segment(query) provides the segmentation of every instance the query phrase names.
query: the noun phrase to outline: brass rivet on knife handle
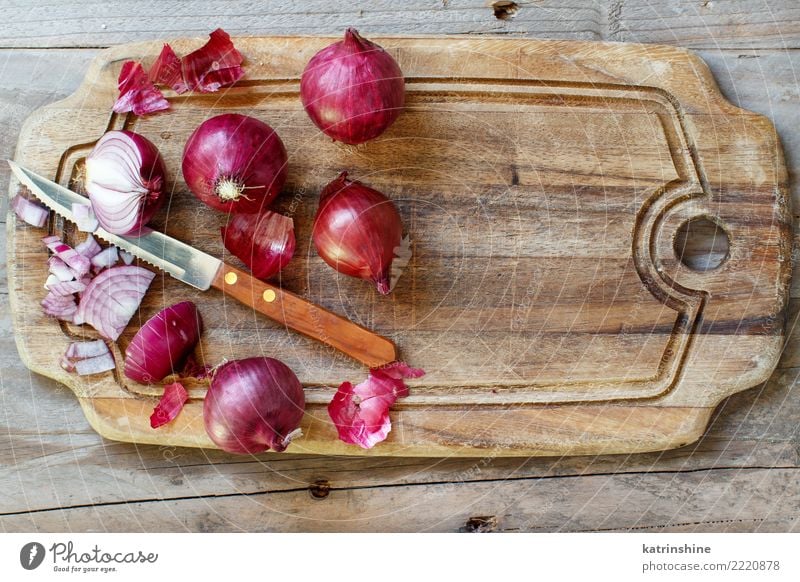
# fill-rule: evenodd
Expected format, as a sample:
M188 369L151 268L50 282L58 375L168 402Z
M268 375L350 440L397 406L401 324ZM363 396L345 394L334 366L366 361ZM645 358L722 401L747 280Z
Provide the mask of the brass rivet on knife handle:
M229 265L223 264L211 285L227 295L292 329L337 349L371 367L382 366L397 359L395 346L390 340L375 333L300 297L257 279L247 273Z

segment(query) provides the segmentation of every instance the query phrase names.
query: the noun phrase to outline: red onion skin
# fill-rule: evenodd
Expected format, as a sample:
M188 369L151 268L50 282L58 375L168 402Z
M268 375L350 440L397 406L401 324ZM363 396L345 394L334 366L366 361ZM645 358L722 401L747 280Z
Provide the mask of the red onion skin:
M240 454L255 454L271 449L281 453L288 446L287 437L298 428L304 414L305 402L303 388L293 371L277 359L265 357L254 357L225 363L214 371L210 387L204 400L204 420L207 433L213 442L225 451Z
M314 124L332 139L349 144L359 144L380 136L396 119L404 107L405 89L403 75L397 63L382 47L361 37L355 29L350 28L346 31L344 39L319 51L309 62L302 75L300 93L303 106Z
M395 250L400 245L402 237L402 222L398 211L393 202L379 192L357 181L347 180L347 172L343 172L322 190L312 232L312 239L318 253L329 266L346 275L372 281L382 295L390 292L391 267Z
M137 382L146 384L160 381L170 374L177 373L182 369L184 362L196 345L202 331L202 319L194 303L187 300L166 308L148 320L135 335L126 349L124 372L125 376Z
M265 210L278 194L286 181L288 161L286 150L277 133L268 125L254 118L236 114L223 114L204 121L191 135L184 148L182 168L184 178L189 188L197 198L216 210L232 213L257 213Z
M262 215L236 214L230 218L227 225L221 228L221 233L226 249L245 263L256 278L264 280L269 278L281 271L291 259L295 251L296 241L292 224L292 219L267 210Z
M143 225L147 224L158 210L164 205L166 198L164 191L166 181L164 163L156 146L142 135L126 130L112 130L103 135L104 143L108 143L113 140L115 134L123 134L133 141L140 154L142 160L139 172L142 184L148 191L139 209L139 217L131 227L121 230L109 222L102 213L102 207L98 207L97 197L92 195L91 181L87 175L86 188L97 220L105 229L112 233L122 235L138 233ZM102 149L96 146L88 158L102 156Z

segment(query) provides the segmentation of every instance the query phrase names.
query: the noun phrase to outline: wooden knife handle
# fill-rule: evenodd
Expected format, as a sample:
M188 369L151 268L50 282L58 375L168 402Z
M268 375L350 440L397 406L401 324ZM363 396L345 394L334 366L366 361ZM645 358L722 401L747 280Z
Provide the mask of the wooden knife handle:
M267 316L297 331L340 350L370 367L378 367L396 360L396 348L390 340L310 302L271 284L263 282L236 268L223 263L212 283L214 288Z

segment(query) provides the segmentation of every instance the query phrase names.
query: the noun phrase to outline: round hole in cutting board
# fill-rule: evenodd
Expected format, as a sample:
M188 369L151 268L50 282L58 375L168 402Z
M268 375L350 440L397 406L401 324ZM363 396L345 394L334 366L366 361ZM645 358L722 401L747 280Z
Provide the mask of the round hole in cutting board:
M730 239L728 234L723 227L706 217L696 217L685 222L678 228L673 243L673 247L677 258L686 266L692 270L701 272L713 270L721 266L729 258Z

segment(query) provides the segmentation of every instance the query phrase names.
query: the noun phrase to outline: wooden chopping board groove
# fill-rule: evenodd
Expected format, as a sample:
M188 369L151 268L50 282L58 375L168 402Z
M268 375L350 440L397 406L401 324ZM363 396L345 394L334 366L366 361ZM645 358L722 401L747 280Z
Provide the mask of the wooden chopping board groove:
M663 46L480 38L376 38L399 61L407 80L407 109L383 136L357 149L332 143L312 125L299 104L299 76L309 58L334 38L274 37L238 39L237 45L246 57L247 81L217 95L169 94L170 112L143 118L111 113L119 68L128 58L152 63L162 43L123 45L101 53L74 96L36 111L23 127L15 160L68 186L80 172L82 161L105 130L125 128L142 133L156 144L164 156L174 194L168 211L156 219L156 228L227 260L218 233L226 217L201 205L189 193L179 172L182 147L192 130L208 116L235 111L261 118L277 130L289 150L290 176L276 208L294 217L299 249L280 279L281 285L396 341L403 359L429 372L395 408L390 439L369 451L340 443L324 409L340 381L360 381L367 371L344 356L227 301L218 292L199 293L159 273L139 311L113 350L121 369L85 379L62 371L57 359L74 338L95 337L91 330L46 319L39 308L48 253L39 241L45 232L8 220L9 288L19 351L28 368L66 383L75 393L92 427L108 438L139 443L210 447L202 422L203 382L189 384L191 399L177 421L153 431L148 419L162 387L133 384L121 375L122 352L140 324L166 305L188 298L198 304L207 328L197 352L209 363L256 355L276 356L294 369L306 387L309 407L303 426L305 437L291 444L290 452L443 456L602 454L659 450L688 444L700 437L714 408L724 397L764 381L776 364L783 343L791 241L786 172L776 132L767 119L726 103L703 61L686 50ZM366 283L337 275L317 257L309 238L319 190L342 170L387 194L397 203L414 244L412 261L390 297L379 297ZM676 232L697 219L716 228L729 247L717 268L699 271L675 256ZM49 231L75 237L70 225L53 218ZM180 54L202 43L198 39L171 43ZM21 187L12 178L11 195Z

